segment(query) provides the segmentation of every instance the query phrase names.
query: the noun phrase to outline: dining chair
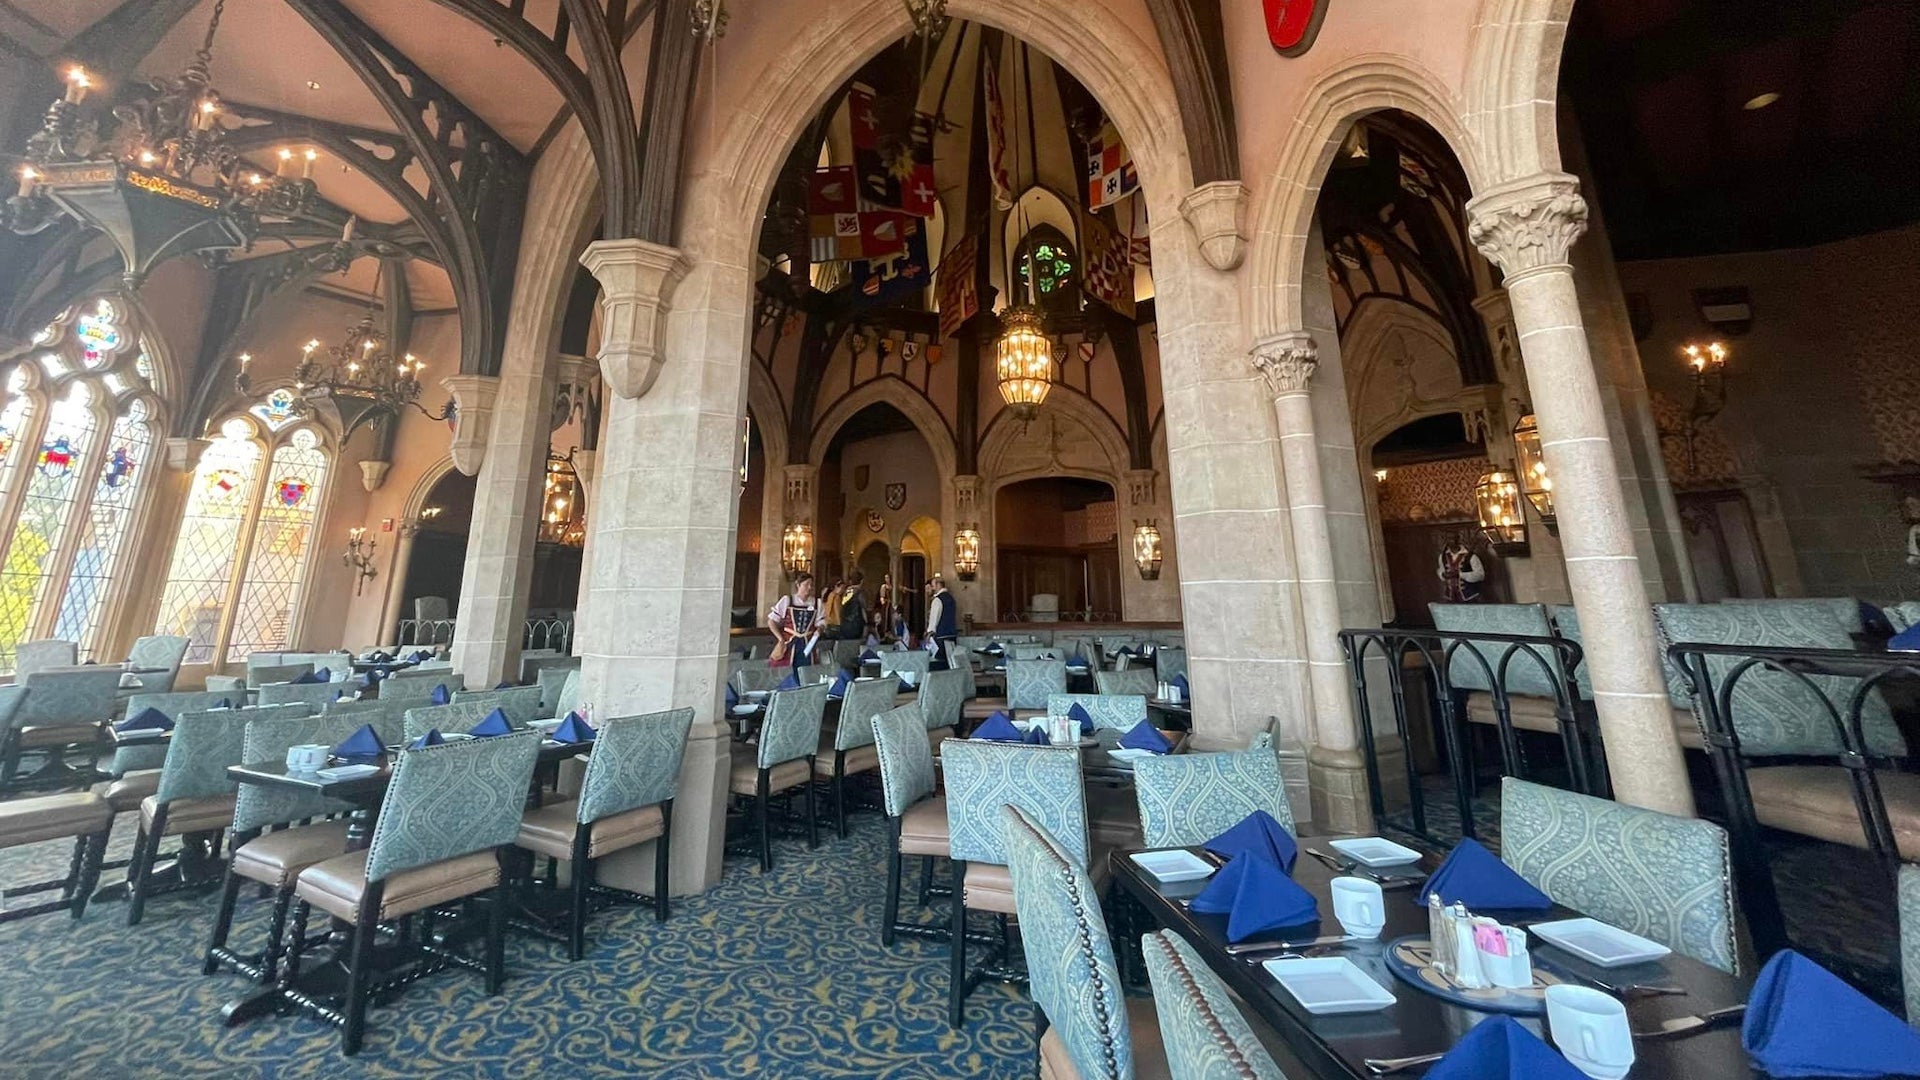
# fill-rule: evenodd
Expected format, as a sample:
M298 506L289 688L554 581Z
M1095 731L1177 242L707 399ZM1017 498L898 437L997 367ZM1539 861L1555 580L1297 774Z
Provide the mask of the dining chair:
M898 706L871 719L878 753L884 808L889 827L888 880L881 933L883 946L891 946L901 925L898 915L903 861L906 856L920 857L922 870L920 902L926 904L935 860L949 856L946 799L936 793L936 772L932 749L928 742L920 703Z
M930 670L931 654L922 649L880 651L879 656L879 668L882 676L905 674L911 675L916 685L924 680Z
M318 669L311 663L277 664L253 664L250 659L245 675L245 685L247 689L256 690L260 687L272 683L290 683L299 678L311 675ZM210 675L207 689L214 689Z
M1051 645L1035 643L1015 644L1007 646L1007 656L1012 659L1025 660L1054 659L1065 659L1065 653Z
M0 924L65 909L75 921L82 918L98 879L114 813L97 793L69 792L31 798L0 801L0 850L70 838L75 842L65 877L54 882L9 884L5 892L15 896L59 890L56 899L11 907L0 914Z
M583 676L578 668L567 673L557 691L553 711L554 716L563 717L582 706L584 695Z
M1911 1025L1920 1030L1920 865L1911 864L1901 867L1898 879L1898 903L1902 965L1907 1017Z
M1297 832L1275 753L1269 749L1257 748L1244 751L1155 755L1134 762L1135 791L1145 847L1153 848L1201 845L1240 822L1254 811L1265 811L1290 832Z
M107 800L116 813L135 810L143 799L155 793L167 750L164 742L149 745L131 744L116 746L109 769L112 778L94 789ZM133 718L152 708L174 721L183 713L245 705L243 693L191 691L163 693L138 693L127 699L123 717Z
M390 704L424 706L429 704L436 689L444 685L450 694L464 690L464 679L460 676L445 672L403 678L396 674L380 682L376 699Z
M72 784L101 778L90 761L78 768L67 765L66 754L73 750L93 751L102 743L104 726L115 714L120 669L95 665L41 669L16 681L26 692L5 731L5 745L0 747L0 793L10 790L18 784ZM30 777L18 778L21 757L29 750L46 754L45 763Z
M356 685L351 682L337 683L333 682L311 683L288 682L284 683L267 683L258 687L255 694L255 704L262 706L301 703L308 705L312 712L319 713L324 706L337 700L343 700L356 691Z
M1067 689L1066 661L1055 659L1014 659L1010 655L1006 661L1007 675L1006 707L1015 710L1045 710L1048 695L1065 693Z
M129 651L128 664L136 668L165 670L136 675L141 691L149 693L164 693L173 691L186 653L192 641L185 635L149 635L137 638Z
M1127 731L1148 718L1147 698L1138 694L1087 694L1061 693L1049 695L1046 704L1046 713L1049 717L1070 715L1073 707L1078 704L1087 712L1096 729Z
M18 644L15 651L14 675L17 682L23 682L27 676L41 671L78 666L77 643L70 641L55 639L39 639Z
M847 839L845 786L848 778L878 769L878 752L874 745L872 718L895 707L900 680L894 676L884 676L878 679L850 682L842 698L838 721L829 740L824 732L814 763L814 776L832 784L836 832L840 839Z
M1170 645L1162 645L1157 648L1154 657L1154 668L1156 679L1162 682L1169 682L1178 676L1186 676L1188 672L1187 653L1184 646Z
M1171 1080L1286 1080L1285 1075L1254 1033L1225 984L1184 940L1169 930L1149 932L1141 941L1158 1020L1158 1028Z
M402 735L404 741L412 741L425 735L431 730L437 730L443 735L468 733L498 707L492 700L464 700L441 706L424 705L407 708L403 714ZM516 730L524 729L526 724L515 723L509 715L509 721Z
M1122 670L1096 672L1094 676L1096 688L1100 695L1137 695L1145 698L1155 696L1157 685L1154 669L1147 667L1129 667Z
M771 692L765 720L758 731L758 742L732 744L729 793L751 800L756 823L761 871L772 871L769 816L771 797L799 788L804 790L809 850L817 848L818 840L813 787L814 761L818 751L829 685L817 683L796 689Z
M384 984L371 968L379 923L491 891L483 966L486 994L497 995L502 984L504 928L509 900L503 863L507 848L516 841L541 739L530 730L490 739L461 740L400 752L380 808L369 847L320 862L303 870L296 880L297 907L287 964L297 973L307 908L316 908L350 925L346 985L340 1019L343 1054L355 1055L362 1046L368 1000L377 994L384 1000L405 983Z
M1038 1009L1036 1034L1039 1075L1048 1080L1132 1080L1137 1076L1165 1076L1166 1065L1152 999L1126 997L1098 894L1099 888L1068 843L1063 843L1036 815L1006 804L993 817L1000 824L1013 901L1026 959L1030 993Z
M731 677L737 691L743 694L751 692L774 690L791 672L790 666L772 667L764 660L742 661L733 671Z
M404 716L408 706L403 702L390 702L383 697L369 700L352 700L342 699L324 704L320 711L323 716L351 716L357 724L367 724L373 727L382 744L392 746L405 740Z
M284 947L283 937L296 879L303 869L345 852L347 845L347 824L344 820L295 825L305 820L343 814L352 806L311 793L250 784L237 786L231 827L232 849L210 940L203 962L202 974L213 975L223 963L261 983L273 982ZM336 745L357 730L362 721L354 714L278 715L292 710L253 710L245 725L240 763L278 765L293 745ZM238 954L226 947L240 890L248 881L264 887L274 894L265 945L257 955Z
M579 681L579 664L575 660L570 666L552 665L541 666L537 671L534 681L540 692L541 713L545 717L564 717L571 707L567 702L569 687L577 688Z
M499 690L454 692L451 699L453 704L486 703L490 708L499 707L517 727L524 727L535 720L548 718L541 706L541 689L537 686Z
M945 739L953 737L958 733L970 678L966 671L951 667L947 670L930 672L923 682L918 695L918 703L925 726L930 747L936 746Z
M570 901L567 937L570 961L585 956L585 927L598 859L656 839L653 900L656 922L665 922L669 912L670 840L673 804L693 714L691 707L662 712L608 719L599 725L577 799L549 803L523 813L516 844L520 848L570 865Z
M955 1029L963 1025L965 998L998 957L991 955L981 971L968 972L966 955L968 910L990 912L1002 917L1016 914L1000 812L1005 805L1019 806L1051 831L1081 868L1089 867L1089 834L1079 748L951 739L942 744L940 756L945 786L950 855L955 885L951 896L949 1022ZM1092 871L1104 880L1104 858Z
M1505 777L1502 784L1501 860L1558 904L1658 942L1722 971L1738 974L1727 832L1709 821L1680 817Z

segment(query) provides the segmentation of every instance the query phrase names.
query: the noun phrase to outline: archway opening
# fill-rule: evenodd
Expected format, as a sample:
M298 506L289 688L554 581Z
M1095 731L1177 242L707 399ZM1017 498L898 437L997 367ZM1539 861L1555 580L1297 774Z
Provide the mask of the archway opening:
M1108 483L1074 477L1043 477L1004 485L995 496L997 602L1001 622L1053 621L1110 622L1120 619L1122 605L1115 494Z
M450 468L429 490L416 515L417 527L394 626L395 636L382 639L405 643L428 642L450 639L450 633L442 634L429 624L452 617L458 608L477 482L476 478Z

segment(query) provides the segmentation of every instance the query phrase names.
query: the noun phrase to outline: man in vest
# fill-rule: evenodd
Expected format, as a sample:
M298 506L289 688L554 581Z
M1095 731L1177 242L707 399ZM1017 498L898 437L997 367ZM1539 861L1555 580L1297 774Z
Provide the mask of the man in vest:
M948 666L947 659L948 645L957 638L959 618L955 598L949 593L941 576L936 574L930 583L932 594L929 604L926 634L928 639L935 643L935 652L929 667L934 670L946 670Z

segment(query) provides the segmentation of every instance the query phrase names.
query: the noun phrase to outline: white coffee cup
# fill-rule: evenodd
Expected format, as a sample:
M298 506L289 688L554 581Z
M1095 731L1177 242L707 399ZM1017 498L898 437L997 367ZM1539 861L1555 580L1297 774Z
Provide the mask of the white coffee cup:
M323 744L302 744L289 747L286 756L286 766L289 772L314 772L325 765L331 753L331 747Z
M1383 932L1385 921L1385 905L1383 889L1379 883L1362 878L1349 876L1332 878L1330 885L1335 915L1346 934L1352 937L1366 939L1376 938Z
M1612 996L1592 988L1563 984L1547 987L1545 994L1549 1032L1555 1045L1567 1060L1584 1074L1597 1080L1620 1080L1627 1075L1636 1057L1624 1003Z

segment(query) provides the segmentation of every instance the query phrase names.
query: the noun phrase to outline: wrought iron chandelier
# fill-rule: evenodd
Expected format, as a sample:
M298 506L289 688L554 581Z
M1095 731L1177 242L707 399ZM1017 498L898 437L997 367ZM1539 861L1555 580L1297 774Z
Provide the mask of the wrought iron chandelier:
M313 203L316 187L308 174L316 154L282 149L282 167L274 174L253 165L229 142L220 96L210 77L212 50L226 2L217 0L201 46L181 75L153 80L112 108L110 129L104 130L98 108L87 105L94 77L78 65L65 72L66 94L50 105L40 130L27 140L17 191L4 205L5 225L22 236L38 233L68 215L105 233L120 250L129 284L136 285L162 260L191 251L249 247L264 219L296 218Z

